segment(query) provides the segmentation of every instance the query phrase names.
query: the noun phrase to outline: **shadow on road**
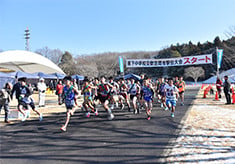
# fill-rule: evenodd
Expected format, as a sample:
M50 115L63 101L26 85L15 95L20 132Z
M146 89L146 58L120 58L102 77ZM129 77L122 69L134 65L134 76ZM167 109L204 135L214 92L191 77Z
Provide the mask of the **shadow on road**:
M122 111L118 109L114 110L115 118L112 122L106 119L106 114L103 109L100 109L100 114L98 117L94 116L86 119L81 111L74 114L68 127L68 131L63 133L59 129L65 120L65 113L54 114L48 117L45 117L43 121L31 120L24 122L20 122L6 126L1 128L1 163L29 163L37 161L37 163L95 163L99 162L104 163L154 163L159 162L158 159L163 157L162 153L166 146L169 148L169 140L177 137L179 128L181 125L181 121L187 111L191 106L194 99L199 88L186 91L185 106L178 106L176 110L175 118L170 118L170 112L162 110L159 104L155 104L152 114L152 119L148 122L144 111L137 115L134 115L126 110Z

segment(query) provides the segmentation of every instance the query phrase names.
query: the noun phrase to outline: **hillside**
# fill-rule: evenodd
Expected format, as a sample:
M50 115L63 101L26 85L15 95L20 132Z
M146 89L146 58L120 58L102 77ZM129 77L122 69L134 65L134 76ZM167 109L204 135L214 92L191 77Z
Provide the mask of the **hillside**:
M119 69L118 60L118 56L122 56L126 59L133 59L144 58L142 59L151 58L166 58L186 56L205 54L212 53L213 55L213 62L216 63L216 47L224 50L222 65L220 71L227 70L231 68L235 68L235 36L227 40L221 41L219 37L216 37L213 42L207 42L202 44L199 42L195 46L191 41L187 44L179 44L173 45L158 52L158 51L149 52L147 51L136 52L114 53L116 52L108 53L98 54L87 56L79 56L75 58L77 72L83 75L88 76L101 76L99 75L113 76L117 75ZM184 69L188 67L169 67L164 69L162 68L141 68L129 69L125 68L125 72L144 73L148 74L150 76L155 77L164 75L171 76L180 76L184 74ZM201 65L205 72L205 77L198 80L203 80L208 78L216 73L216 64L212 65Z

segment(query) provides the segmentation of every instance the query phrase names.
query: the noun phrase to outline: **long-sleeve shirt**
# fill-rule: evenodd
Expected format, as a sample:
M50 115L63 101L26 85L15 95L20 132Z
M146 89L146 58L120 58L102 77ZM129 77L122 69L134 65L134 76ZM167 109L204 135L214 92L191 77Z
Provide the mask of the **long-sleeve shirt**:
M231 84L229 80L225 80L223 85L224 89L225 94L226 93L230 92Z

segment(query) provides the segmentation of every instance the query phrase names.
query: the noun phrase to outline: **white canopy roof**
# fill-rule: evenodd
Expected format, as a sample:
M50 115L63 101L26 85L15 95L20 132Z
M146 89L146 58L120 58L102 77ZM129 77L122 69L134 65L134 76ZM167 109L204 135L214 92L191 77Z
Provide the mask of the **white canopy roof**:
M14 51L9 51L1 52L0 55L0 67L1 67L17 71L21 71L29 73L39 72L50 73L60 73L64 74L64 73L58 66L48 59L38 54L32 52L20 50L12 50Z

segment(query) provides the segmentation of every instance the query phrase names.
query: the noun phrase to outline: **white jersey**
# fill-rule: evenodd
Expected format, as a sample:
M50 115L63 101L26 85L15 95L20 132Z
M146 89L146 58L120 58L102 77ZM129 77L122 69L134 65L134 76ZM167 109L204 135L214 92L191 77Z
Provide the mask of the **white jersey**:
M166 84L164 88L164 91L166 95L166 98L169 100L176 100L176 95L178 91L178 88L177 87L173 85L171 86L168 84Z

